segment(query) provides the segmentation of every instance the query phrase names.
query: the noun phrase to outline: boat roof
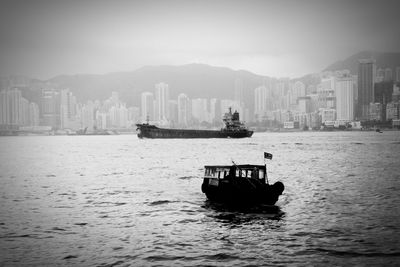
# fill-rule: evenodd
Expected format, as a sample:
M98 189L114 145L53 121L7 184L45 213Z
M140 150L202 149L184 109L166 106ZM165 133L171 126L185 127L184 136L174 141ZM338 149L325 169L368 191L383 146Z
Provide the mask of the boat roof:
M232 166L237 167L243 169L253 169L255 168L260 169L265 169L265 165L261 165L247 164L242 164L240 165L236 164L234 165L206 165L203 167L208 168L231 168Z

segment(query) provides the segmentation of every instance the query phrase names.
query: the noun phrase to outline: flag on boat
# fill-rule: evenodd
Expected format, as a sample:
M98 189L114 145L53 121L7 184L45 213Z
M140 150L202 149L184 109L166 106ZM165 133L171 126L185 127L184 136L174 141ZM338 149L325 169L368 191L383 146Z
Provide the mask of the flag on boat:
M269 153L265 152L264 153L264 157L265 159L269 159L272 160L272 157L273 155Z

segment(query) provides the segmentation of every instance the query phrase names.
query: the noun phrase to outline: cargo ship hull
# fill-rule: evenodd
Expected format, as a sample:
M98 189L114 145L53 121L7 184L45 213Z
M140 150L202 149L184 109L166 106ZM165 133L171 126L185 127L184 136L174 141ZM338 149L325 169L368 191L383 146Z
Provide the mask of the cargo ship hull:
M218 130L205 130L183 129L173 129L159 128L153 125L142 124L138 124L138 137L141 138L202 138L242 138L251 137L254 131L244 130L224 130L226 129Z

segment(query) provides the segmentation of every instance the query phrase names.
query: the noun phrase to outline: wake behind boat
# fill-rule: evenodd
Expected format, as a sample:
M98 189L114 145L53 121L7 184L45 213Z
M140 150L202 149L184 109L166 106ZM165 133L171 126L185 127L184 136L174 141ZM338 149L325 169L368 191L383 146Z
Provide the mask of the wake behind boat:
M220 130L206 130L184 129L176 129L160 128L154 125L148 123L136 124L139 138L239 138L252 137L253 131L248 130L240 120L238 111L232 113L230 108L228 113L225 113L223 120L225 127Z

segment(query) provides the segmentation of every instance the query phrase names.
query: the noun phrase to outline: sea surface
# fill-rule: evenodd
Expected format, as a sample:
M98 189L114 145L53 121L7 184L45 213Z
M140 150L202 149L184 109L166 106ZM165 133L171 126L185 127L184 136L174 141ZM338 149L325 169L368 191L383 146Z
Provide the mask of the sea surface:
M257 133L250 139L204 139L140 140L134 135L96 136L28 136L0 138L0 266L249 266L311 266L331 265L350 266L400 266L400 131L382 132L310 132L288 133ZM277 203L279 211L235 209L209 202L201 191L203 165L230 164L233 159L237 164L263 164L263 151L273 153L273 159L267 162L270 184L281 180L285 185L285 191Z

